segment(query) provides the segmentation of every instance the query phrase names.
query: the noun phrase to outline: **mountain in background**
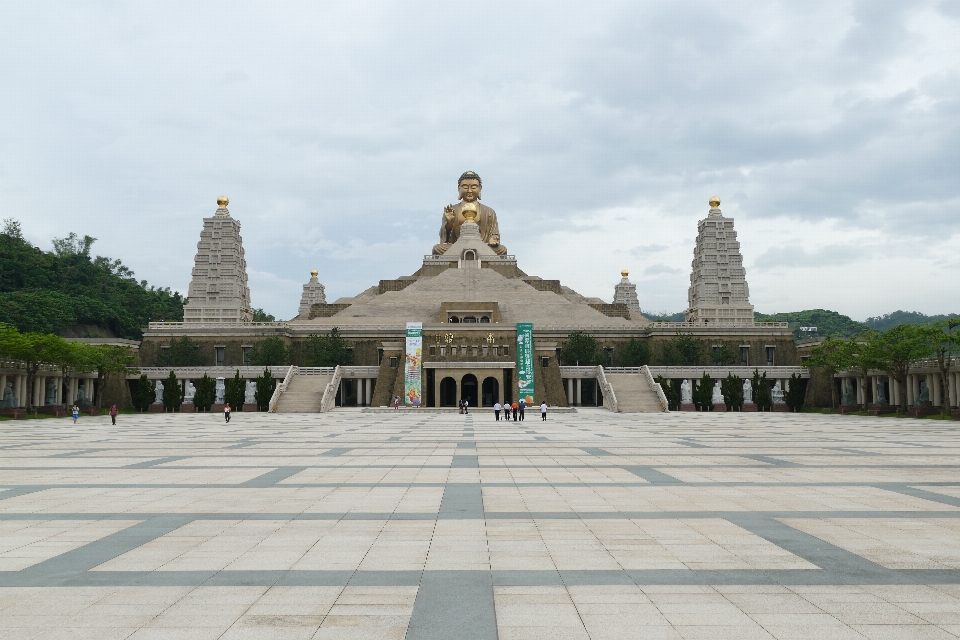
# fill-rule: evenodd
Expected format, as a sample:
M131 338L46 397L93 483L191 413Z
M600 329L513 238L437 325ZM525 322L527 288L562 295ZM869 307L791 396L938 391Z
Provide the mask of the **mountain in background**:
M910 324L914 325L940 321L950 319L960 319L960 314L945 314L928 316L918 312L910 312L899 310L892 313L866 319L865 324L872 329L883 331L901 324Z
M184 300L180 294L169 289L149 286L145 280L137 282L133 272L119 261L100 256L91 257L90 249L95 239L86 235L81 238L74 234L53 241L54 251L44 251L25 240L16 220L7 219L0 234L0 322L14 326L21 331L52 333L66 337L91 337L141 339L143 329L149 321L182 321Z

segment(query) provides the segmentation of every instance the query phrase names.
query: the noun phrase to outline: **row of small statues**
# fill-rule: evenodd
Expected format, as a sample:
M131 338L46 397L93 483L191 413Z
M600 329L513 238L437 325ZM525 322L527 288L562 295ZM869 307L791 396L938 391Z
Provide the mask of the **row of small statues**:
M19 399L16 397L12 382L7 382L3 392L3 396L0 400L0 409L14 409L20 406ZM56 400L57 390L55 381L52 379L48 379L45 389L44 402L45 406L52 406L57 404ZM80 383L78 387L78 392L74 404L81 406L88 406L92 404L92 400L86 395L86 391L84 383Z
M219 376L216 380L215 393L215 399L214 404L223 404L225 400L226 389L225 384L225 379ZM247 380L245 384L244 404L252 404L256 402L255 397L257 386L255 381ZM192 382L188 382L185 392L183 402L186 403L193 403L196 392L196 388ZM162 404L163 400L164 385L162 380L157 380L155 384L155 400L153 404Z
M680 386L682 404L692 404L692 385L688 379L684 379ZM778 380L774 385L771 391L771 400L773 404L786 404L785 395ZM712 392L712 404L724 404L724 400L721 388L721 382L717 381L714 386ZM753 402L752 393L752 385L750 380L745 380L743 386L743 400L745 404L750 404Z

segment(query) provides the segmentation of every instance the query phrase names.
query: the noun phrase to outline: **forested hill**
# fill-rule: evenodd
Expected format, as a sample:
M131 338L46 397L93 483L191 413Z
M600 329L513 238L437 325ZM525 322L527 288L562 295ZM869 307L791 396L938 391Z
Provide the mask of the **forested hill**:
M865 324L871 328L880 331L885 331L888 329L901 324L923 324L951 319L960 319L960 314L934 315L930 316L917 312L908 312L899 310L892 313L880 316L867 318Z
M815 309L793 312L769 314L755 313L755 320L763 322L788 322L790 327L794 329L796 338L833 336L842 337L853 337L868 329L865 324L854 320L837 312L823 309ZM805 334L800 331L798 327L817 327L817 333Z
M91 257L90 249L95 239L88 236L81 238L72 233L65 238L53 241L54 251L44 251L24 240L17 221L6 219L0 237L0 321L17 327L21 331L45 332L72 337L112 337L139 339L148 321L169 320L183 320L183 299L178 292L148 286L146 281L136 281L134 273L119 261L100 256Z

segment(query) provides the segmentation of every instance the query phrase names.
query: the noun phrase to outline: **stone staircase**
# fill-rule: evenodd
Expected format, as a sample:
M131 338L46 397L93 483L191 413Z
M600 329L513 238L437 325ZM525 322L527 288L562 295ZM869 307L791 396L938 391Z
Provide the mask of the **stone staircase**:
M321 409L321 402L325 389L332 379L333 375L311 375L295 374L290 379L286 389L279 397L276 409L276 413L319 413Z
M651 388L644 374L617 374L607 372L606 377L616 396L618 410L622 413L659 413L663 411L656 391Z

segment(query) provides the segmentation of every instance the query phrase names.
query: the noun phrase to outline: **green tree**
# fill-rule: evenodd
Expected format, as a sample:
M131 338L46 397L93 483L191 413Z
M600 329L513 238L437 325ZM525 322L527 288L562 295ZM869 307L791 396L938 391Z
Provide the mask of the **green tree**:
M225 381L225 402L231 405L231 408L236 411L242 411L245 394L245 380L241 378L239 370L236 370L235 376Z
M900 324L879 335L877 342L877 356L878 364L877 368L884 371L897 382L900 392L900 408L904 413L907 409L907 403L906 382L912 366L916 361L931 354L931 346L926 340L918 325Z
M209 411L216 398L216 381L205 373L195 384L194 406L198 412L203 411Z
M290 357L289 350L283 340L278 336L271 336L255 343L252 348L250 354L250 362L252 366L285 366L290 364Z
M712 351L712 359L715 366L733 365L737 363L738 357L738 352L731 343L724 341L719 345L714 347Z
M265 368L263 374L256 379L256 385L255 400L258 407L258 411L265 411L269 410L269 404L276 387L276 383L269 368Z
M729 373L721 382L721 389L726 407L728 412L735 408L739 411L742 411L743 400L743 380L739 377Z
M275 317L271 314L267 314L262 308L255 308L252 310L253 316L253 322L274 322L276 321Z
M561 364L567 366L594 366L604 363L604 356L596 339L578 331L570 334L561 349L560 356Z
M303 344L301 351L302 355L302 366L313 367L332 367L352 364L352 352L348 347L346 340L340 335L338 328L334 327L330 332L324 335L311 334Z
M198 367L204 365L204 359L201 350L200 343L192 339L188 336L184 335L179 338L170 340L168 344L168 348L160 350L160 356L158 359L158 366L163 367Z
M162 400L164 407L167 412L179 412L185 393L180 382L177 378L174 371L172 369L164 382L164 387L162 396Z
M5 325L0 325L0 354L22 362L26 370L27 388L26 408L29 411L34 409L33 400L37 373L42 364L55 361L58 353L63 351L63 339L54 335L29 332L21 333L16 328Z
M857 371L861 389L867 389L869 370L879 369L881 364L879 352L880 348L878 340L880 334L870 330L862 333L859 337L848 339L846 349L849 359L850 368ZM863 393L862 411L867 412L867 394Z
M650 364L651 358L650 348L646 341L637 340L636 338L632 338L616 352L615 356L616 366L625 367L639 367ZM664 388L665 393L667 388Z
M679 406L681 398L679 390L673 380L664 378L662 375L657 375L655 380L661 387L668 402L669 408L672 410L679 410Z
M930 352L936 360L941 382L941 415L946 416L949 406L949 383L953 357L960 353L960 319L951 318L920 327L919 331L922 338L926 343Z
M153 382L148 379L146 374L142 374L137 382L135 390L132 397L132 401L135 407L141 412L147 411L155 398L155 391Z
M694 366L702 364L706 350L706 343L691 334L680 333L661 344L661 360L664 365Z
M802 409L804 402L806 387L808 380L803 378L798 374L792 374L790 378L789 387L785 394L785 400L791 412L798 412Z
M848 370L852 365L852 360L850 352L850 343L845 340L829 337L811 349L811 356L803 363L807 366L820 369L830 382L832 409L836 409L837 403L836 385L833 379L838 372Z
M751 383L754 403L757 407L758 411L770 411L772 402L771 393L771 388L765 371L762 376L756 368Z
M129 348L122 346L101 345L92 347L88 353L87 363L91 370L97 370L98 389L104 390L106 378L109 374L125 374L137 362L137 356ZM97 408L101 408L103 393L98 393L96 398Z
M708 373L704 373L701 379L697 381L696 387L693 391L692 397L693 403L700 411L711 411L713 406L712 397L714 384L712 378Z

